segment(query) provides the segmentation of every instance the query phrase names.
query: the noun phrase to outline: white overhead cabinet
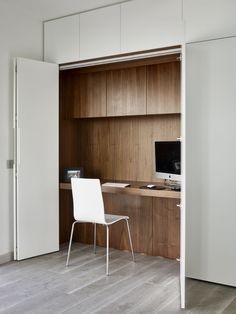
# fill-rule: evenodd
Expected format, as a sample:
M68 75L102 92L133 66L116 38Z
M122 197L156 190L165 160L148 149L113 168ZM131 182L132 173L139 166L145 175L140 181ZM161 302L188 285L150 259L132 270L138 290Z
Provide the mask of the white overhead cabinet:
M183 9L186 30L185 33L185 38L186 42L193 42L205 40L212 39L227 37L236 35L236 1L234 0L183 0Z
M112 6L91 11L80 14L80 58L81 60L94 58L117 54L121 53L120 52L120 5Z
M121 4L121 51L122 53L138 51L164 47L172 46L181 44L183 39L182 8L182 0L136 0Z
M49 62L64 63L115 55L122 53L133 52L152 49L178 45L182 44L183 38L182 5L182 0L134 0L122 4L110 6L51 21L45 22L44 27L44 60Z
M236 147L235 143L236 125L235 121L236 113L235 101L236 97L235 81L236 73L236 38L225 39L202 42L187 45L186 54L186 186L186 269L188 277L229 285L236 286L236 274L235 270L236 260L236 249L235 245L236 233L235 177L236 171Z
M54 62L58 64L69 62L78 61L79 59L79 14L71 16L50 21L44 23L44 60L48 62Z

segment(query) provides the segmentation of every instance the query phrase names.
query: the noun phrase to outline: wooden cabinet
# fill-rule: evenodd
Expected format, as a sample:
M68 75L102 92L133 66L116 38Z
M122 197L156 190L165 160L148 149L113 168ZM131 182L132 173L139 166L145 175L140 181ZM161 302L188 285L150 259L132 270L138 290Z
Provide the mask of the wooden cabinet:
M176 58L180 55L172 55L131 61L91 66L86 68L74 69L62 71L62 93L61 114L70 113L70 105L74 109L73 116L78 118L99 117L106 117L95 119L60 119L60 165L61 179L64 167L83 166L86 177L103 179L107 181L140 181L135 188L132 184L129 188L114 192L103 190L107 213L126 215L130 216L130 226L133 239L134 251L153 255L159 255L171 258L179 257L179 208L175 206L179 201L180 193L169 191L156 191L165 195L146 194L154 191L141 189L140 186L150 183L160 182L155 173L154 146L155 140L174 140L180 136L180 128L181 116L177 114L158 114L178 111L177 107L180 91L180 82L179 75L180 63ZM62 190L60 194L61 241L66 241L69 236L69 226L71 222L72 210L71 191L68 198ZM130 250L126 227L122 222L111 227L110 246L116 248ZM76 227L74 240L86 243L93 243L93 226L89 224L80 224ZM104 228L98 225L97 232L97 245L105 245ZM152 101L149 105L150 113L146 111L148 94ZM168 193L177 193L174 197Z
M183 37L182 8L182 4L181 0L137 0L135 1L131 1L121 4L121 51L122 53L138 51L171 46L177 45L181 44Z
M106 213L127 216L129 216L130 229L131 233L134 251L138 253L142 253L155 256L159 256L174 259L180 256L180 209L175 205L179 204L179 198L153 197L144 197L138 194L134 195L122 192L111 192L103 193L104 204ZM62 200L65 208L61 208L61 214L64 224L61 230L62 240L67 241L69 238L70 229L72 222L72 199L70 190L66 191L67 187L61 187L60 192L61 202ZM126 250L130 251L130 244L129 244L126 224L123 221L110 227L110 247L121 250ZM93 224L83 224L75 225L74 241L93 244ZM105 228L101 225L97 225L97 245L102 246L106 246ZM169 193L178 193L171 191Z
M186 43L206 40L227 37L236 35L236 20L235 16L236 8L236 0L230 0L226 1L222 0L206 0L208 1L200 0L183 0L184 15L185 27L185 39Z
M110 116L138 115L142 115L146 114L146 69L145 65L140 67L136 67L123 69L113 70L107 72L107 115Z
M180 114L180 65L179 54L169 57L159 57L143 60L94 66L92 67L62 71L60 76L61 78L60 83L61 97L63 104L63 114L64 118L116 117L163 114Z
M73 118L100 117L106 117L106 74L105 70L100 72L82 73L77 74L74 78L73 82L74 86L74 96L72 100L73 106Z
M68 62L77 61L79 60L79 15L70 16L47 22L44 23L44 60L48 62L54 62L59 64Z
M153 255L161 256L171 258L175 258L179 257L180 251L180 211L176 204L179 204L179 199L161 198L153 198L153 215L152 219L153 227Z
M161 114L176 113L180 113L180 61L173 61L172 62L156 64L147 66L147 114Z
M120 5L117 5L90 11L80 14L80 60L95 58L109 55L120 54Z

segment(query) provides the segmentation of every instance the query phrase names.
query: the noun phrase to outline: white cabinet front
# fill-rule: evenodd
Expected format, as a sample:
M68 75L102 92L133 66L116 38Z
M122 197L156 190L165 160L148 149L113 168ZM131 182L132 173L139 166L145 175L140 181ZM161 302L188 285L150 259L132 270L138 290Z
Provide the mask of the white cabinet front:
M186 30L185 33L185 39L187 43L205 40L212 39L227 37L236 35L236 20L235 16L236 10L236 1L234 0L183 0L184 16Z
M236 69L236 38L227 38L227 39L207 41L187 45L186 54L186 175L186 268L187 276L192 278L229 285L236 286L236 274L235 270L236 260L236 251L235 246L236 232L235 223L236 219L235 198L236 149L235 145L236 123L235 125L236 109L235 103L236 95L235 83Z
M121 5L121 52L123 53L158 48L172 46L182 44L183 35L182 14L182 9L181 0L138 0L134 1L130 1Z
M108 7L87 12L80 14L80 59L82 60L112 55L120 53L120 5L117 5Z
M44 60L48 62L53 62L58 64L63 63L77 61L79 60L79 15L70 16L47 22L45 22L44 27Z

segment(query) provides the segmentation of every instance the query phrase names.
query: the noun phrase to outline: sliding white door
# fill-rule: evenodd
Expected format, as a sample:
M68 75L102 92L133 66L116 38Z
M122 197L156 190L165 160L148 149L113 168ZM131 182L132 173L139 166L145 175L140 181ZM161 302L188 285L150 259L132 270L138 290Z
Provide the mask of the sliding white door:
M236 50L236 37L218 40L189 44L187 45L186 60L187 75L186 80L186 168L186 233L186 271L188 277L229 285L236 286L236 212L235 189L236 161Z
M15 137L14 176L14 215L15 237L14 258L19 260L59 250L59 221L58 198L58 65L20 58L15 59L15 85L14 118Z

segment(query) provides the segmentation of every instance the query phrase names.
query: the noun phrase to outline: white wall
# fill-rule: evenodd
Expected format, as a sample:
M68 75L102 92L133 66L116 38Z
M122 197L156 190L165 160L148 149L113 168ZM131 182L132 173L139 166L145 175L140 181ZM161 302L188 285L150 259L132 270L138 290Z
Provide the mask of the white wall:
M0 90L0 262L3 261L2 256L7 255L13 251L13 224L12 181L12 169L7 169L6 161L13 158L13 135L12 124L13 82L13 57L17 56L35 59L42 60L43 46L43 27L41 21L32 18L29 14L19 9L15 10L10 4L0 3Z

